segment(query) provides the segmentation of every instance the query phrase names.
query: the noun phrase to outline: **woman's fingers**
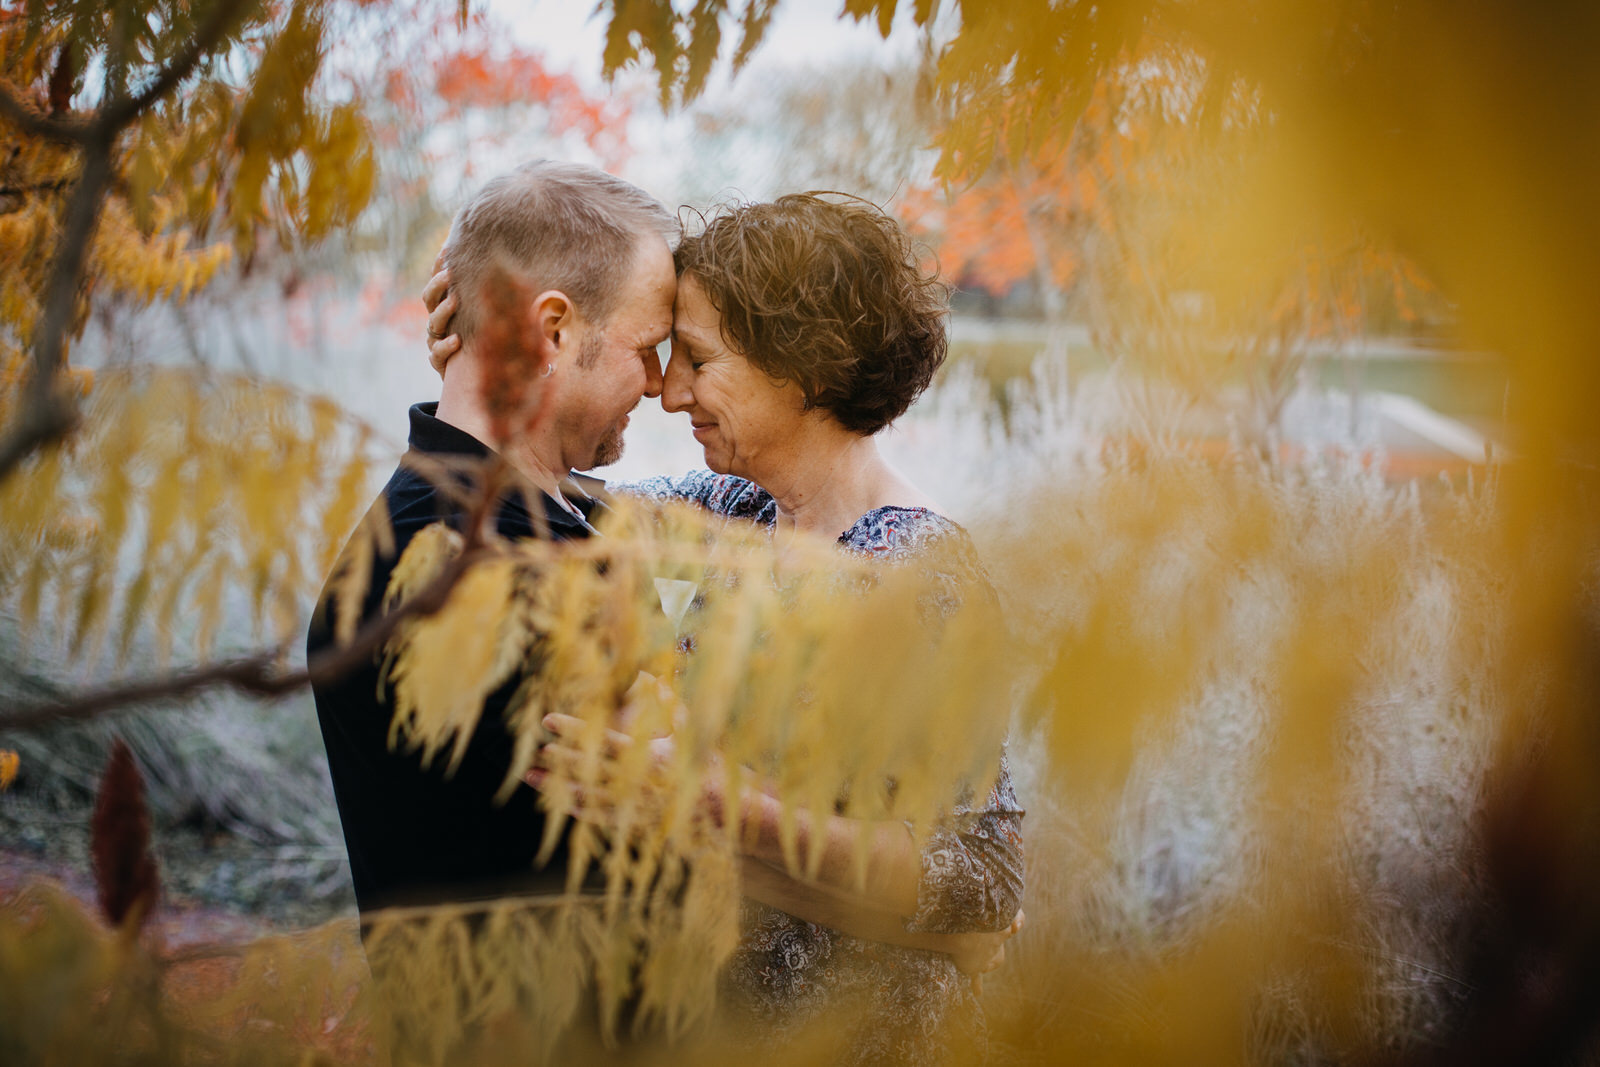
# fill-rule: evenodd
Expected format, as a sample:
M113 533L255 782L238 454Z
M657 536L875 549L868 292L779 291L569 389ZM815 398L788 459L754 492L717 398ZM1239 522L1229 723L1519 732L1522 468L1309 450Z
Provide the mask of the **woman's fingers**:
M444 297L448 294L450 286L450 276L448 270L443 267L442 262L436 261L435 272L426 283L421 295L426 309L430 315L437 309Z
M565 742L581 737L589 728L584 721L573 716L552 712L544 717L541 724L549 731ZM631 748L635 740L626 733L606 727L604 735L604 752L611 757L617 757Z
M448 359L460 349L462 342L460 336L451 332L450 324L458 307L456 295L450 288L450 276L448 270L442 268L443 254L441 250L435 273L425 286L422 295L425 306L429 313L426 328L429 344L430 361L441 374Z

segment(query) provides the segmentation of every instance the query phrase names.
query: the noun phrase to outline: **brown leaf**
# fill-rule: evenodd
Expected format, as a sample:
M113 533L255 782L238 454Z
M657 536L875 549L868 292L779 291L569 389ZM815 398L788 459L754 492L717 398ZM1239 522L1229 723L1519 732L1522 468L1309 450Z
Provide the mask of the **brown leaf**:
M127 745L119 738L115 743L102 777L91 822L91 857L101 910L112 924L120 926L130 912L135 912L139 921L149 914L159 890L156 864L149 851L149 817L145 802L142 778Z
M76 65L74 58L74 47L72 41L68 40L63 44L49 82L48 91L49 107L51 114L60 114L69 110L75 81Z

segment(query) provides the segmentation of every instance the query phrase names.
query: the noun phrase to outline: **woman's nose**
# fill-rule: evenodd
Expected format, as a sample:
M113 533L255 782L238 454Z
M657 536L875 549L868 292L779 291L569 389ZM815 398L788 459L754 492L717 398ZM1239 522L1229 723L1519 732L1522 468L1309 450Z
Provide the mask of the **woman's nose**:
M688 360L674 340L671 354L664 372L660 395L663 408L669 412L688 411L694 404L692 385L693 372Z

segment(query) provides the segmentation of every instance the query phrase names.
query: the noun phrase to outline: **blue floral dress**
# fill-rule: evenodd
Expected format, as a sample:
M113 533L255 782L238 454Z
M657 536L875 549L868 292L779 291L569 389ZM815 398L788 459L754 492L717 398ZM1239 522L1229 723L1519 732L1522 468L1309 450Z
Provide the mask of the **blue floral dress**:
M865 1013L849 1044L850 1063L937 1063L959 1048L970 1054L985 1047L983 1014L969 983L947 955L864 940L807 921L748 899L743 903L741 942L724 977L724 990L732 1004L758 1024L764 1039L799 1037L804 1027L847 998ZM1010 924L1020 906L1023 887L1022 816L1003 752L997 781L981 804L963 795L923 849L918 911L907 923L908 930L941 933L999 930ZM913 562L937 540L956 537L960 550L953 554L960 574L936 574L940 610L947 613L960 605L959 589L988 584L966 531L952 521L925 508L883 507L866 513L837 539L844 549L892 564ZM619 493L695 503L717 514L772 527L777 517L776 500L751 481L699 470L679 478L655 478L612 488Z

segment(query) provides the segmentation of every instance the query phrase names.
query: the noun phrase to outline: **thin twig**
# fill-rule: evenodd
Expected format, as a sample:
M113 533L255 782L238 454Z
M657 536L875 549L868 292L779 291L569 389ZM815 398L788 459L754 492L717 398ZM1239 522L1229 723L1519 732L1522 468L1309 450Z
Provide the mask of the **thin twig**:
M304 669L283 673L276 667L287 649L282 646L248 656L84 692L29 706L0 719L0 731L28 731L61 721L81 721L151 703L185 701L209 689L228 688L262 697L277 698L312 684L334 682L371 659L406 619L432 614L442 607L459 576L484 554L481 550L459 554L445 570L414 597L360 629L350 643L315 656Z

